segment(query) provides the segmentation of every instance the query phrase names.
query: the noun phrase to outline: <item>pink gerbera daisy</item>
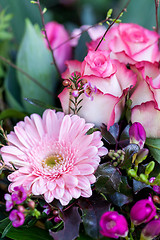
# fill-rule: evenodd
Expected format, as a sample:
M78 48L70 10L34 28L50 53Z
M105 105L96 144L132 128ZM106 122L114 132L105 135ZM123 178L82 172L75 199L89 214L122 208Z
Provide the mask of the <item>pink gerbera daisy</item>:
M61 112L56 112L53 110L46 110L43 114L42 118L36 114L32 114L31 117L25 117L24 121L20 121L14 128L14 132L11 132L8 136L9 145L1 148L1 153L6 166L12 164L18 169L8 176L8 179L12 182L9 187L9 191L13 191L16 186L23 186L28 194L41 195L43 194L47 203L52 202L54 198L59 199L62 205L67 205L72 198L89 197L92 195L91 184L95 182L96 180L94 173L98 166L100 161L100 156L107 154L107 149L102 146L101 135L99 131L93 133L87 136L86 132L94 125L90 123L85 123L85 120L76 115L65 115Z

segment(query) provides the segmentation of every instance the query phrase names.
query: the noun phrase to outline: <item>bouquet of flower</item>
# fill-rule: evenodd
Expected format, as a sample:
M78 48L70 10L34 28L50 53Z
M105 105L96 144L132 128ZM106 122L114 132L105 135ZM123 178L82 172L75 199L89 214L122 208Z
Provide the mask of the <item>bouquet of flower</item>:
M42 9L42 3L38 0L28 3L37 8L41 14L42 28L35 26L27 19L25 33L17 53L15 64L0 55L2 61L10 66L5 81L5 99L12 108L1 111L0 120L9 119L0 125L1 139L1 190L0 229L2 239L29 240L42 239L68 240L117 239L144 240L159 239L160 235L160 94L160 59L158 25L158 7L159 1L155 0L156 18L156 28L152 31L134 23L121 23L122 14L126 11L129 1L116 18L112 18L112 9L108 10L106 18L99 23L93 26L84 25L79 28L75 28L69 36L63 25L52 21L45 24L44 16L46 9ZM87 47L85 55L81 60L73 59L73 50L79 48L83 56L83 50L81 46L81 39L86 32L91 40L85 43ZM3 10L2 16L7 23L12 17ZM15 96L13 89L18 92L18 100ZM59 83L54 80L59 78ZM66 4L64 0L60 4ZM73 4L71 0L68 4ZM13 85L11 90L11 80Z

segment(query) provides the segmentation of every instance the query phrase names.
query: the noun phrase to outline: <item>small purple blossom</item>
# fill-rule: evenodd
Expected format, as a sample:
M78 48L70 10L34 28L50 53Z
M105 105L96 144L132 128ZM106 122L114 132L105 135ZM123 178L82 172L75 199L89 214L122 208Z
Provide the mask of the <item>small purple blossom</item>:
M128 225L126 220L124 216L123 215L119 215L118 212L114 211L110 211L106 212L101 216L100 223L101 230L100 231L101 234L106 237L113 238L126 237L128 233Z
M141 223L146 223L153 219L153 218L156 214L156 208L150 196L148 199L143 199L135 203L131 210L130 215L131 221L136 225L143 224Z
M153 189L157 194L160 194L160 186L156 185L155 186L154 184ZM157 178L153 177L151 178L150 178L149 182L152 183L154 183L154 180Z
M18 227L22 225L23 225L24 221L25 221L25 217L23 213L18 211L19 210L12 210L9 216L9 218L12 222L13 227Z
M87 83L83 86L85 95L88 97L90 97L88 98L92 101L94 97L94 94L96 94L97 90L96 86L92 87L90 82Z
M23 187L22 186L18 187L18 186L14 188L14 191L11 196L12 198L12 202L13 200L16 204L20 204L26 200L27 196L27 195Z
M155 219L157 220L154 220L148 223L143 229L141 234L141 238L139 239L147 240L151 240L160 235L160 219Z
M133 123L129 130L130 142L130 143L134 143L138 145L139 145L140 149L142 149L146 140L146 133L143 127L139 122L134 122L136 123Z
M14 204L12 200L12 198L10 194L6 193L4 196L4 198L6 201L6 211L9 211L13 208Z
M50 208L49 204L45 204L44 206L43 204L43 208L46 208L42 211L48 215L51 213L51 206Z

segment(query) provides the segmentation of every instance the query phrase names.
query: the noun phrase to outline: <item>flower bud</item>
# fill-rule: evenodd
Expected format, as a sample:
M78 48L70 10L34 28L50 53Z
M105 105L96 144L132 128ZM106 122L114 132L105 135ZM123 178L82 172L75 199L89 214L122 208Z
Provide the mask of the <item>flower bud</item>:
M143 127L140 123L136 122L134 123L133 123L129 130L130 142L131 143L133 143L139 145L140 149L142 149L146 140L146 133Z
M57 223L61 222L63 220L58 216L57 215L54 219L54 222Z
M118 212L114 211L107 211L109 212L105 212L101 217L100 222L101 231L100 232L103 236L107 237L112 238L126 237L128 233L128 225L126 220L124 216L123 215L119 215Z
M140 240L151 240L160 235L160 219L156 219L158 220L154 220L148 223L143 229L141 235Z
M132 208L130 214L131 221L136 225L138 225L142 223L146 223L150 221L156 214L156 207L155 207L153 202L150 196L148 199L144 199L137 202L135 204Z
M145 172L146 175L149 175L153 170L155 166L155 162L153 161L151 161L151 163L150 161L146 167Z
M72 95L75 97L78 97L79 95L79 91L75 89L75 90L72 91Z
M35 207L35 202L32 200L31 199L28 203L28 206L32 209L36 208Z

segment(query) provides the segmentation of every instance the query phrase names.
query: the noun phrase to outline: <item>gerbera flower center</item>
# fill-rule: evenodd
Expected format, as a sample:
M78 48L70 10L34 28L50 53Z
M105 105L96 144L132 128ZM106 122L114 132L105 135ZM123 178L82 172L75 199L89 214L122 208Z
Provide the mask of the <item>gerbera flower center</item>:
M62 155L56 154L49 156L44 160L44 164L47 165L47 166L52 168L56 166L57 165L61 164L63 162L63 158Z

